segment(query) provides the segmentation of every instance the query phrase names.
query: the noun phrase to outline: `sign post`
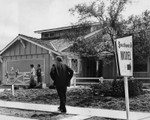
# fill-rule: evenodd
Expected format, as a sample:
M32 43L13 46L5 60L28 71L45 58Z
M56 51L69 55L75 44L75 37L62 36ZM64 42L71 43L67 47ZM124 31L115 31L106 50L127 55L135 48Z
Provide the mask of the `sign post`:
M16 80L16 73L13 68L12 66L10 73L9 71L8 74L8 79L7 84L11 85L12 87L12 94L14 97L14 84Z
M14 84L12 84L12 94L14 97Z
M126 108L127 120L130 120L130 116L129 112L130 114L129 103L129 98L128 83L128 78L129 76L133 76L133 51L132 36L127 36L129 37L120 38L116 40L117 56L119 68L119 71L120 75L124 77L124 81L125 95Z
M129 118L130 114L129 116L130 111L129 106L129 98L128 85L128 77L126 77L128 76L124 77L124 82L125 92L125 96L126 108L127 120L130 120L130 116Z

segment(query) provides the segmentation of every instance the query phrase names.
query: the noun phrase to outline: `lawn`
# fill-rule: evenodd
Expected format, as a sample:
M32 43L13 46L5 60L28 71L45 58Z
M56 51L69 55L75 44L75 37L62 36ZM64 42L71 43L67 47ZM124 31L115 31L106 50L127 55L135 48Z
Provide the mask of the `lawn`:
M95 108L101 108L119 110L125 110L125 99L123 98L115 98L110 96L104 97L106 96L101 96L93 94L93 90L88 87L79 87L75 88L69 88L67 92L67 105L74 106L86 107ZM56 90L54 89L50 89L46 88L48 89L21 89L15 90L15 96L12 96L11 91L9 90L5 90L5 91L0 93L0 98L1 100L12 101L26 102L37 103L58 105L59 103L59 101ZM143 94L132 98L130 98L130 110L133 111L137 111L150 112L150 91L149 93L148 91Z

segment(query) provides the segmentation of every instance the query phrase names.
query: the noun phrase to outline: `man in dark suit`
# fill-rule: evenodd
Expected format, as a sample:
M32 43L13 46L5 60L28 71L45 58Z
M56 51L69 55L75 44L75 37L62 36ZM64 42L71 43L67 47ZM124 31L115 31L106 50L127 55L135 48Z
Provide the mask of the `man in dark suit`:
M66 113L66 96L67 86L70 86L70 81L73 75L73 70L65 64L62 63L62 57L58 56L56 58L56 64L53 64L51 70L50 75L54 82L54 84L56 87L57 92L60 99L60 107L59 105L58 110L64 113Z

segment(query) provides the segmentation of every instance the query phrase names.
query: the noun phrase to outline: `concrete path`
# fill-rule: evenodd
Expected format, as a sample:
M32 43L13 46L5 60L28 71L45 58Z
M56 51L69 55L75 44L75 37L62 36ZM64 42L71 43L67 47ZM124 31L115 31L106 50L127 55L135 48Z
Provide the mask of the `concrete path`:
M67 113L70 114L74 114L82 116L89 116L87 117L94 116L101 117L122 119L126 119L126 111L113 110L101 109L90 108L76 107L67 106ZM1 101L0 102L0 107L18 108L20 109L33 110L34 110L50 112L57 112L57 107L59 106L55 105L39 104L25 103L17 102ZM150 120L150 113L138 112L130 112L130 119L133 120ZM80 120L82 119L77 119Z
M12 116L0 115L0 120L38 120L36 119L32 119L26 118L16 117Z

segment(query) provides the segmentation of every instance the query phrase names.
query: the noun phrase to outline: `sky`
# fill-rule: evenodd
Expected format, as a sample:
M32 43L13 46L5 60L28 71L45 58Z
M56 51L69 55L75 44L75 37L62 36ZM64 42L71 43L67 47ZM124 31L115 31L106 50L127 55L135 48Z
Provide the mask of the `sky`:
M68 10L76 5L76 4L81 3L88 2L88 3L93 0L0 0L0 50L2 49L14 39L18 34L22 34L30 36L39 38L41 36L38 34L33 31L45 29L50 29L54 28L68 26L72 24L70 23L73 23L77 22L77 18L76 18L69 13ZM150 4L149 0L133 0L132 4L127 4L126 9L123 14L124 16L128 16L132 14L139 14L146 10L146 9L150 10Z

